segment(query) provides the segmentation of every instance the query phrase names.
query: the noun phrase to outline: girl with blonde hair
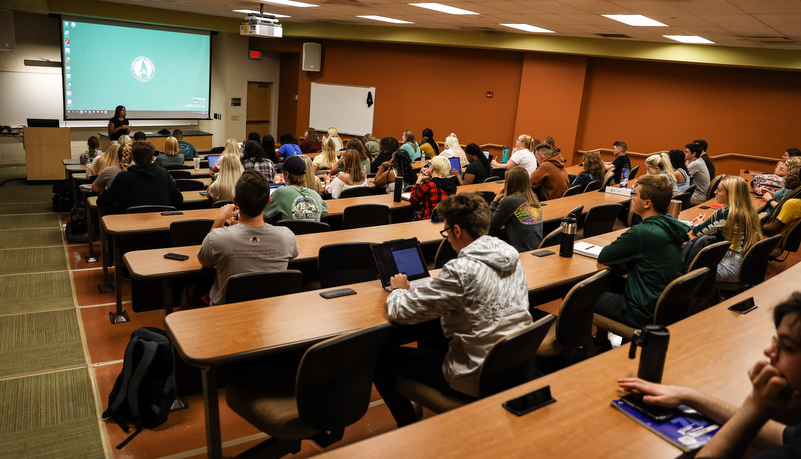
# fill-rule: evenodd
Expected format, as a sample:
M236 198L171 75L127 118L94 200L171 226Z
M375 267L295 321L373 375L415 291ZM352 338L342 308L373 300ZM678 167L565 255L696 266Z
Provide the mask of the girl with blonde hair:
M315 191L319 194L321 191L320 181L315 173L313 166L312 160L306 155L297 155L303 160L306 165L305 173L304 178L304 186Z
M460 146L457 136L452 132L446 139L445 144L445 149L439 154L442 156L448 158L459 158L461 168L466 167L469 162L466 157L464 150Z
M210 184L207 193L207 198L216 201L232 200L235 194L235 186L243 171L242 165L238 157L233 154L223 154L215 165L219 165L219 172L215 181Z
M337 164L337 155L338 151L333 140L334 139L326 139L322 144L322 152L313 159L314 171L321 170L329 170Z
M449 178L451 169L450 161L446 158L442 156L437 156L432 159L429 167L423 167L416 183L411 190L409 199L410 203L415 209L415 217L419 220L424 220L431 219L432 213L438 203L446 197L456 193L457 189L456 184Z
M703 219L705 215L700 215L693 220L694 225L691 231L695 236L720 234L731 243L729 249L717 268L717 279L722 281L735 282L739 280L740 267L743 254L758 242L764 238L757 213L751 201L748 183L743 178L736 176L724 176L715 192L716 200L724 206L715 212L710 218L697 225L696 221Z
M645 161L646 170L649 175L663 175L668 178L672 186L673 191L672 192L674 196L679 193L676 179L670 158L667 153L662 153L649 156Z
M330 139L334 141L336 151L339 151L343 149L343 142L338 133L337 129L334 127L330 127L328 130L328 134L326 138L324 135L323 141Z
M86 176L88 177L97 176L107 167L118 164L119 160L118 156L119 150L122 144L111 144L104 155L100 156L91 163L86 166Z
M782 199L793 191L793 189L788 189L785 185L786 178L790 170L801 166L801 156L791 156L779 164L776 169L776 174L783 178L783 186L774 193L772 194L763 187L760 187L757 192L766 202L767 204L764 210L767 212L767 216L769 217Z
M107 154L114 154L117 158L117 163L104 168L100 173L92 186L93 191L99 192L109 187L116 176L119 172L127 170L132 161L132 156L131 152L132 148L131 144L125 144L121 146L116 143L109 148ZM116 147L112 151L112 147Z
M504 188L495 197L490 206L492 214L490 229L490 233L496 233L505 227L509 244L516 248L520 252L533 250L538 248L543 236L543 222L541 206L529 182L529 176L526 170L519 165L506 172Z
M597 151L589 151L583 155L583 166L584 170L578 175L571 185L572 186L580 185L580 186L585 187L591 182L596 180L603 181L605 174L605 168L599 152Z
M328 191L334 199L338 199L342 192L348 189L367 186L368 184L366 177L361 167L361 156L359 151L352 149L348 149L343 153L344 167L344 171L335 177L331 182L328 188Z
M173 136L169 136L165 141L165 147L164 154L157 156L154 162L160 166L164 167L168 165L184 165L184 157L180 153L179 145L177 139Z
M237 140L233 138L230 138L226 140L224 151L220 155L220 157L217 162L211 169L212 173L219 173L219 163L224 155L235 155L237 159L241 161L243 156L243 152L240 148ZM244 171L244 166L241 170Z

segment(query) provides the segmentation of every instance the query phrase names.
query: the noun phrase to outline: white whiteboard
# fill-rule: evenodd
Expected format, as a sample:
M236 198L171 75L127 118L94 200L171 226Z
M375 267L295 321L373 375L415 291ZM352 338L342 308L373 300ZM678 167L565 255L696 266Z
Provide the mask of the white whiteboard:
M330 127L336 127L339 133L360 136L372 132L374 111L376 98L375 87L370 87L317 83L311 83L310 106L310 126L319 131L325 132ZM373 104L368 107L367 103L368 93L372 95Z
M63 116L62 111L63 102L61 73L56 73L1 72L0 73L0 93L2 97L0 104L0 124L14 127L27 124L27 118L55 119L62 120ZM63 120L59 123L64 126Z

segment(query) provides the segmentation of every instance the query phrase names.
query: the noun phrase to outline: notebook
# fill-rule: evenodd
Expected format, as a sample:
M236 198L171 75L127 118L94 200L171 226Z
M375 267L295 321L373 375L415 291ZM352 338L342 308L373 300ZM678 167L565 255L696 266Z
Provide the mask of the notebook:
M626 415L670 443L685 452L689 452L699 449L711 440L712 436L719 430L719 426L715 424L709 419L690 409L683 406L676 410L676 416L670 420L660 423L653 421L619 400L613 400L612 405Z
M221 155L207 155L207 159L209 163L209 167L210 169L213 168L220 156Z
M604 246L595 245L579 241L574 242L574 253L589 257L595 259L597 259L600 253Z
M390 278L399 273L406 274L412 288L431 279L417 238L409 238L389 241L370 245L375 260L382 285L385 289L390 290Z

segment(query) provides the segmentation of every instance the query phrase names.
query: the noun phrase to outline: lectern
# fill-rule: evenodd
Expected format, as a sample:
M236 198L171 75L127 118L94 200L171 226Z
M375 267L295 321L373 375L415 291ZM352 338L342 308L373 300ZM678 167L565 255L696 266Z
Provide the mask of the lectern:
M70 128L45 128L25 127L23 137L26 160L27 181L46 180L65 180L65 171L61 160L71 158L70 133Z

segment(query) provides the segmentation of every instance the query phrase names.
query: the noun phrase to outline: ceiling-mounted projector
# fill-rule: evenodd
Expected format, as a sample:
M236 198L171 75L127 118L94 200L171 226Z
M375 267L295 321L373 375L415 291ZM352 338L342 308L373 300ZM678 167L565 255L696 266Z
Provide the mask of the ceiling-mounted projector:
M275 16L255 13L249 13L242 24L240 26L240 35L251 36L273 37L282 38L282 28Z

